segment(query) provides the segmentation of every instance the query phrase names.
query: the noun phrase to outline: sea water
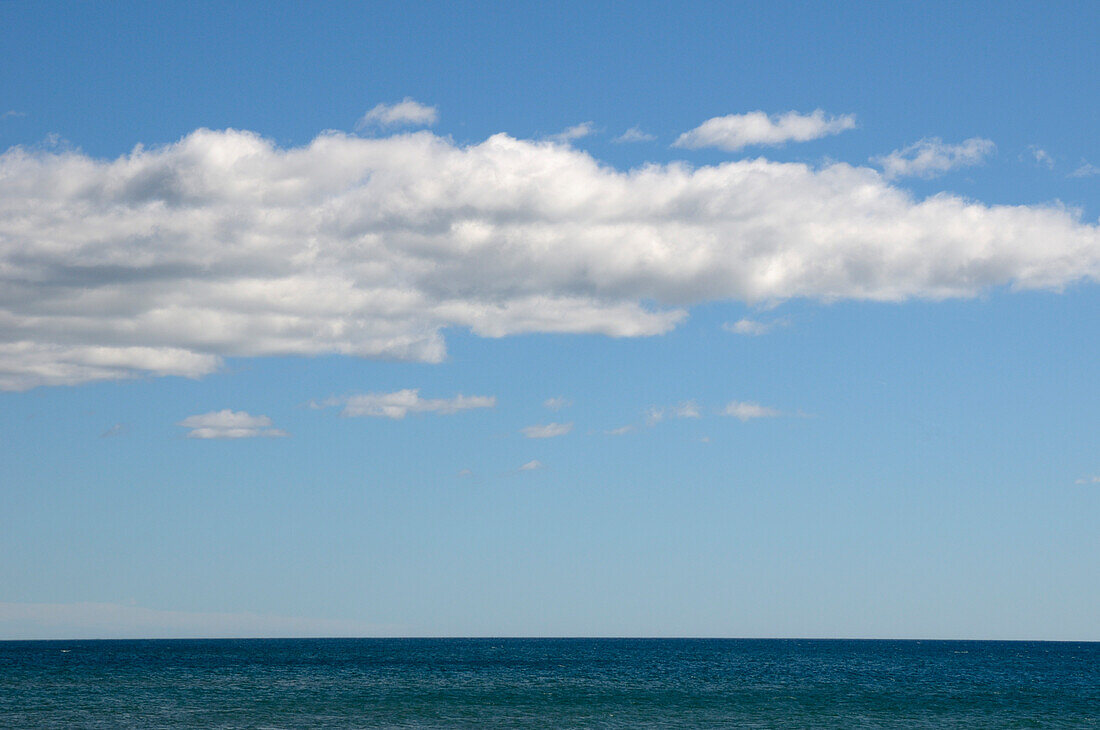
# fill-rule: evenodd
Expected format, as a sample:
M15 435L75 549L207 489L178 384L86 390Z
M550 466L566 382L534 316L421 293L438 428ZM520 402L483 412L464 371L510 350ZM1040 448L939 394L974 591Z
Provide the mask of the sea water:
M914 641L509 639L304 639L298 640L0 641L0 728L923 728L1100 728L1100 643Z

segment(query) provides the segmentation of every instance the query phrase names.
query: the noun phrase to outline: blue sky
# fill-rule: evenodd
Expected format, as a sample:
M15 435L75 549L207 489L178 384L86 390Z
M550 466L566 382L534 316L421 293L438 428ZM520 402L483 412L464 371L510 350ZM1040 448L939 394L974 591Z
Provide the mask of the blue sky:
M0 637L389 635L942 637L1100 640L1100 457L1100 286L1099 11L1090 4L631 5L415 4L4 4L0 12L0 554Z

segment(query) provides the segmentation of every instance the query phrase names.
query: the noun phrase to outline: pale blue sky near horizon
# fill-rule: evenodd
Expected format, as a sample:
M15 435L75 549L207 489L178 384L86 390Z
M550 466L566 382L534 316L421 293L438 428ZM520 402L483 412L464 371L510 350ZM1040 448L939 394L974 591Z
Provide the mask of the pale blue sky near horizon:
M0 638L256 635L867 637L1100 640L1100 285L1100 49L1100 9L1089 3L598 4L68 3L0 3L0 148L19 202L0 206L0 383L0 403ZM476 148L496 133L538 142L523 154L550 155L547 141L582 123L590 126L559 140L611 171L649 170L665 185L674 161L717 176L727 161L794 162L823 177L839 163L867 169L865 184L904 207L941 194L987 212L1005 206L1068 216L1068 229L1041 217L980 222L1007 240L1026 228L1058 255L1044 286L1019 285L1035 268L1012 257L1022 243L925 279L898 301L872 301L858 288L880 274L843 248L849 288L827 297L795 289L752 301L704 276L655 282L628 275L601 289L583 276L609 262L577 259L575 274L531 293L687 312L674 327L642 336L606 336L622 322L592 325L582 317L642 317L622 308L506 321L506 336L482 336L432 300L402 335L437 327L447 351L439 363L347 355L314 339L254 356L197 346L170 327L138 333L109 324L82 333L47 321L76 267L48 264L57 239L18 232L20 219L54 209L53 192L15 159L77 160L89 173L141 146L155 159L198 129L253 131L282 151L303 148L328 129L389 144L417 126L357 125L369 110L408 98L436 110L437 145L449 152ZM682 134L723 115L820 111L828 118L853 117L848 129L812 139L725 149L672 146ZM72 347L171 346L221 358L217 367L180 378L140 364L120 379L58 374L81 357L89 368L117 355L66 354L41 362L10 343L31 342L38 358ZM399 419L351 415L355 396L412 390L423 399L495 398L492 407L430 406ZM189 438L185 419L228 410L266 418L254 438ZM89 319L155 296L118 278L109 291L89 278ZM88 194L89 231L63 229L94 249L102 222L131 200L162 195L156 178L112 208ZM516 286L461 289L472 308L520 296L539 273L501 267ZM462 254L443 241L384 239L388 248L443 262ZM921 168L914 143L949 159L966 140L982 140L972 159ZM165 263L168 293L236 275L232 265L176 280ZM215 216L223 203L164 196L159 230L181 205ZM544 230L580 225L563 206L535 201ZM246 289L299 250L284 248L238 284ZM429 299L451 284L412 282L418 269L401 268L403 284ZM905 149L913 174L887 174L885 158ZM944 278L967 292L947 299L929 292ZM565 434L529 439L523 429L556 424ZM934 230L914 237L913 250L938 250ZM1080 243L1057 248L1067 229ZM156 232L140 242L159 251Z

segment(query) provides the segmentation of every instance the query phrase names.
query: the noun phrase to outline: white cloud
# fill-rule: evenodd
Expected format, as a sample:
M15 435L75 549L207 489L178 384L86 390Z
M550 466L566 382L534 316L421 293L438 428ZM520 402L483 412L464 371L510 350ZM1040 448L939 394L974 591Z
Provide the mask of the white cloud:
M260 437L279 437L288 436L286 432L272 427L271 419L266 416L254 416L242 411L236 412L227 409L198 415L189 416L176 425L189 429L188 438L207 439L230 439Z
M537 460L532 460L518 467L517 471L523 472L524 471L530 471L539 470L544 468L544 464Z
M673 414L679 418L699 418L701 414L697 403L694 400L682 402L677 406L672 409Z
M631 432L635 430L634 426L629 424L617 428L608 430L604 432L607 435L614 435L612 436L624 435Z
M1049 169L1053 169L1055 163L1053 157L1045 150L1035 145L1031 145L1028 149L1036 163L1044 166Z
M655 140L657 136L644 132L637 125L628 129L620 135L612 140L612 142L619 143L633 143L651 141Z
M722 326L726 331L738 334L750 336L759 336L767 333L777 327L787 326L787 321L783 319L779 319L765 322L744 318L732 323L724 323Z
M731 401L725 408L723 412L724 415L735 417L744 422L754 419L776 417L782 415L780 411L769 407L762 406L757 403L751 402L747 402Z
M827 117L823 110L818 109L810 114L803 114L793 111L783 114L770 116L762 111L755 111L743 114L735 114L709 119L698 127L680 135L672 146L692 149L713 147L732 152L751 145L762 145L775 146L790 142L804 142L835 134L855 128L856 123L854 115Z
M1070 172L1070 177L1088 177L1096 175L1100 175L1100 167L1084 161L1080 166L1071 173Z
M8 110L0 114L0 120L11 118L23 117L27 116L25 112L14 110Z
M1080 478L1076 480L1075 479L1075 483L1080 485L1087 484L1100 484L1100 475L1093 475L1095 476Z
M543 404L548 410L557 411L572 405L572 400L566 398L561 396L547 398Z
M324 406L343 405L342 415L353 417L363 416L402 419L410 413L434 413L448 415L467 410L486 408L494 408L496 404L496 396L469 396L458 394L451 398L424 399L419 396L419 389L404 389L398 391L386 393L373 392L329 399L319 405Z
M660 407L652 406L647 409L644 414L644 420L647 426L653 426L662 421L666 414L666 410Z
M567 145L498 136L464 147L425 131L373 139L328 132L301 148L283 149L250 132L200 130L171 145L101 161L73 150L12 149L0 156L0 388L9 390L149 375L201 376L219 369L223 357L335 354L437 362L445 358L444 329L458 327L488 338L530 332L595 333L624 338L662 334L684 319L688 306L709 301L775 302L790 298L895 301L977 296L995 286L1056 290L1080 280L1100 280L1100 231L1061 205L989 206L943 193L920 201L870 168L835 163L821 167L756 159L695 168L679 162L620 172Z
M521 433L528 438L549 438L561 436L570 433L573 429L573 422L567 423L552 423L528 426L521 429Z
M591 135L595 130L592 122L585 122L569 127L561 132L550 136L548 139L562 143L567 143L573 140L582 138Z
M290 637L351 637L405 634L400 627L367 624L351 621L281 616L253 613L190 612L153 609L130 605L86 602L67 604L29 603L0 603L0 639L101 639L124 638L267 638Z
M438 120L438 111L436 107L421 104L410 97L405 97L402 101L392 104L380 103L365 113L356 125L356 129L361 129L372 126L390 127L401 126L433 126Z
M957 168L982 164L986 157L994 152L995 146L991 140L976 137L968 139L959 144L947 144L937 137L923 139L900 150L896 150L887 155L873 158L872 161L882 166L886 177L891 178L914 176L925 178L932 178Z
M652 406L647 409L643 415L646 425L653 426L660 422L666 418L697 418L701 417L701 412L697 402L693 400L684 401L675 406L669 407Z

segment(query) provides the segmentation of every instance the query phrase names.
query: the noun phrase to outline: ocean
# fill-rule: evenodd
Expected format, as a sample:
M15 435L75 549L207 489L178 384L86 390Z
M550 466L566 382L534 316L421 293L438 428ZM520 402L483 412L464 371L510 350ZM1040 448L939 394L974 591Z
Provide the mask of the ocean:
M796 640L475 639L298 639L286 640L0 641L0 728L70 728L660 728L1100 728L1100 643Z

